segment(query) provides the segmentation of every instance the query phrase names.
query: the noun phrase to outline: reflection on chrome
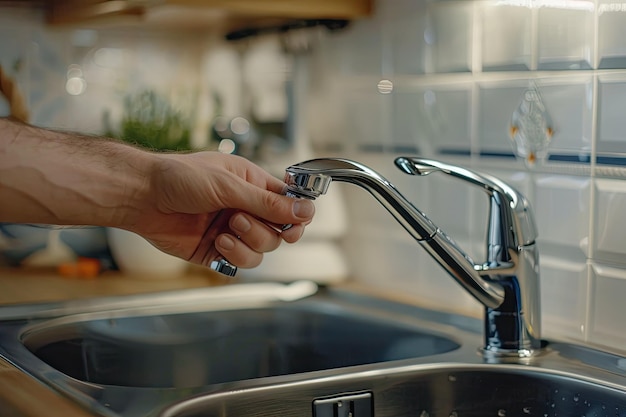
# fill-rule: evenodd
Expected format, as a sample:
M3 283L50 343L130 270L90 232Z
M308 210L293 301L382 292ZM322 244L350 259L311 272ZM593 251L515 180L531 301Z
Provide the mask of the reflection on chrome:
M316 399L367 391L374 398L375 417L419 416L424 411L433 416L497 415L499 409L510 415L525 415L522 409L530 407L532 415L590 415L626 417L626 357L585 346L550 340L543 354L525 358L487 358L476 354L482 326L480 320L392 301L346 288L318 287L306 282L288 284L270 283L239 284L179 291L42 304L3 306L0 310L0 357L100 417L182 417L221 416L225 417L312 416L311 408Z
M306 161L287 167L284 180L291 192L313 198L325 193L331 181L347 182L362 187L378 200L417 242L465 289L486 307L484 355L529 357L541 348L540 328L539 274L538 253L535 246L536 230L529 202L525 197L503 182L493 177L477 173L464 168L426 159L399 157L395 162L398 168L407 174L421 176L436 172L442 172L481 188L489 196L490 210L487 250L488 260L478 265L448 236L398 191L393 184L372 169L356 162L344 159L325 158Z

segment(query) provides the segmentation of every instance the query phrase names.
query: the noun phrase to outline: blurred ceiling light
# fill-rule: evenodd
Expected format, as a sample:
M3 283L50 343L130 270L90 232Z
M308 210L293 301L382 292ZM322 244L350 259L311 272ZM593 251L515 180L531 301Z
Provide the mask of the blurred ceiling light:
M87 84L85 80L83 75L83 71L81 66L77 64L70 64L67 69L66 76L67 80L65 86L66 92L71 95L75 96L83 94L85 92Z
M387 79L383 79L378 82L377 87L378 92L382 94L390 94L393 90L393 82Z
M80 77L72 77L67 80L65 87L68 94L75 96L81 95L85 92L87 84L84 78Z
M248 133L250 129L250 123L246 118L242 117L238 116L240 117L235 117L230 123L230 128L233 133L239 135L244 135Z
M230 139L222 139L219 143L218 147L218 151L222 153L232 154L235 150L236 149L236 145L234 141Z
M595 9L594 2L590 0L499 0L495 5L507 6L511 6L533 8L551 8L586 11L592 11Z
M66 73L66 78L68 79L76 77L82 78L83 76L83 72L81 66L77 64L70 64Z

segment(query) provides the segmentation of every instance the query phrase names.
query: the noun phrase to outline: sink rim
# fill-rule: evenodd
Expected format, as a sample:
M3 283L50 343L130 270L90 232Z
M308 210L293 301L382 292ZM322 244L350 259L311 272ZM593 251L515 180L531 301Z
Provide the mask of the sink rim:
M545 352L523 363L512 364L500 359L494 359L495 363L484 363L485 359L478 353L482 340L482 320L443 311L434 310L346 288L325 288L316 295L290 303L323 302L369 312L374 317L388 317L406 322L412 327L433 331L461 345L455 351L414 359L409 359L303 373L269 377L230 383L219 384L171 397L168 403L158 403L158 410L165 409L175 401L185 401L194 396L208 395L215 393L274 386L282 383L301 384L307 381L333 377L339 374L354 375L364 375L396 369L414 370L429 366L438 367L446 363L456 366L511 366L527 369L538 368L549 371L570 372L578 378L587 376L599 380L603 386L609 383L626 390L626 368L615 367L612 363L619 359L626 360L626 356L580 342L570 343L551 338ZM34 356L22 343L21 335L30 330L53 323L62 323L97 317L108 318L113 316L126 317L132 310L143 316L154 311L179 312L183 310L203 311L224 310L224 304L203 304L202 294L209 294L212 287L199 294L184 289L164 294L147 294L107 298L99 300L71 302L66 305L56 303L35 305L31 315L23 306L0 313L0 356L32 376L100 415L120 416L96 401L95 397L109 391L118 392L110 386L86 383L67 376L42 362L33 367L24 367L11 356L16 354L15 344L7 347L2 338L10 337L30 355ZM164 392L172 393L172 389L150 388L131 389L128 394L152 392L156 398ZM229 310L241 306L263 306L265 302L257 303L247 299L234 304L228 301ZM567 358L563 353L571 346L590 352L571 352ZM41 374L46 374L49 379L41 381ZM184 301L195 300L191 304ZM597 361L587 361L595 357Z
M164 393L170 395L168 404L178 399L186 398L195 393L215 391L240 385L252 385L280 380L284 377L288 379L306 379L313 376L328 375L334 372L353 372L360 369L384 368L391 362L405 363L413 359L357 365L347 367L268 377L204 386L192 390L185 388L153 388L104 385L86 382L70 377L37 358L23 343L23 338L29 332L55 324L71 323L77 320L88 320L93 318L126 317L131 313L140 316L157 312L210 311L214 310L235 309L248 306L270 306L274 303L282 304L309 303L325 303L336 308L345 308L383 321L390 318L425 333L434 333L461 346L455 350L463 349L465 343L471 342L472 350L480 344L480 321L474 319L362 294L333 288L324 288L315 295L295 301L256 302L248 299L226 304L208 304L195 294L191 297L196 303L174 302L180 291L164 295L147 294L139 296L140 300L126 296L110 298L93 302L72 302L67 306L55 304L49 305L36 305L33 315L25 314L23 306L5 316L5 320L0 319L0 356L29 375L94 412L103 415L120 416L99 402L101 398L124 391L126 395L148 395L148 400L156 403ZM446 357L449 352L424 357L429 358ZM100 312L96 305L111 307ZM189 292L183 291L183 301ZM36 359L29 363L24 358ZM151 407L168 405L160 403Z
M229 303L227 307L220 305L208 306L201 304L172 305L152 306L148 308L132 306L114 310L79 312L58 317L40 318L21 326L18 335L18 339L22 345L39 347L40 345L31 343L39 333L51 332L54 328L61 328L75 324L94 321L131 318L152 317L185 314L204 313L261 309L294 309L298 311L308 311L315 312L322 306L332 307L336 312L329 312L321 311L321 314L338 315L345 313L350 316L357 316L361 319L369 318L378 322L392 321L398 326L451 341L461 346L468 333L474 334L480 334L474 331L460 330L449 323L437 321L431 321L395 312L382 311L381 307L362 306L354 305L335 299L332 295L328 298L321 294L290 302L270 301L265 300L237 302ZM408 306L416 311L430 311L419 307ZM0 325L4 322L0 318Z
M343 369L377 363L391 362L443 354L460 348L463 342L459 337L432 324L426 326L385 317L369 310L365 311L323 299L311 299L293 303L279 303L198 312L183 308L178 312L153 315L140 311L131 311L112 319L110 315L91 314L46 320L25 326L18 332L18 340L35 357L62 374L85 383L133 388L172 388L199 387L283 375L299 374L334 369ZM176 370L180 365L180 351L196 356L196 380L183 377ZM96 364L100 359L99 352L104 352L104 360L113 355L118 358L117 365L127 363L116 372L98 370ZM247 371L237 365L257 356L262 365L257 371L252 364ZM155 369L161 369L145 378L129 370ZM278 357L268 359L269 352L278 352ZM172 329L172 334L161 330L161 326ZM371 343L373 347L353 350ZM224 368L224 363L231 363L234 368ZM239 353L238 346L250 346ZM347 334L351 335L350 340L344 340Z
M622 382L612 382L598 376L594 377L548 367L507 363L436 362L394 366L383 369L358 371L351 373L342 373L305 380L270 383L230 390L223 390L218 392L199 394L179 401L166 407L158 413L158 417L179 417L180 413L193 407L200 407L208 403L249 395L262 394L270 394L274 391L288 391L306 384L310 392L318 386L326 388L361 379L373 379L383 376L388 379L397 378L416 378L436 374L459 374L472 372L498 374L535 376L548 378L553 377L562 378L575 383L607 390L612 393L624 395L624 404L626 408L626 372L622 377ZM320 397L328 396L328 393L320 392ZM371 391L364 388L356 391Z

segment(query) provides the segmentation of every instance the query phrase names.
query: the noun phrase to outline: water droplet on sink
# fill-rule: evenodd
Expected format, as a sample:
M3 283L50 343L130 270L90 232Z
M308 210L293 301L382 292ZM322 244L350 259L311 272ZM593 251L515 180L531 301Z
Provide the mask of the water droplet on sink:
M424 410L420 413L420 417L429 417L429 413L425 410Z
M449 381L452 382L456 382L457 378L455 375L449 375L448 378Z
M529 407L525 407L524 406L523 411L526 414L530 414L531 412L531 408Z
M452 411L449 416L450 417L458 417L458 413L456 411Z
M577 394L575 394L573 398L574 403L575 402L578 402L579 400L579 395Z
M497 414L498 414L499 417L505 417L506 415L506 410L502 409L499 409Z

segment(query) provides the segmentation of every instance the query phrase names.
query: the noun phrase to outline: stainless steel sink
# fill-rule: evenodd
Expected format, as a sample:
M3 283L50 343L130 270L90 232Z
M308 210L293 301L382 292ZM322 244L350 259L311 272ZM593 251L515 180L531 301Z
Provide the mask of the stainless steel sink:
M404 416L437 417L491 416L498 417L525 416L601 416L626 417L626 393L623 386L617 387L583 378L576 374L550 371L539 368L508 365L487 365L431 364L387 369L383 372L366 372L309 380L303 383L281 384L202 396L174 405L163 413L161 417L276 416L306 416L395 417Z
M0 311L0 355L41 381L100 414L119 416L148 416L174 402L199 393L213 392L240 384L253 384L278 378L308 375L336 370L347 372L367 366L441 355L461 348L459 330L444 318L469 326L472 336L477 323L471 320L339 291L324 289L310 296L293 299L293 283L287 297L274 297L282 288L268 288L246 295L221 293L238 287L174 292L163 295L148 295L44 305L7 307Z
M459 348L459 344L451 339L413 326L405 325L316 299L301 302L277 304L263 307L228 310L80 320L58 323L50 322L26 332L22 338L24 345L41 360L61 372L79 380L97 384L142 387L193 387L279 375L293 374L439 354Z
M336 288L324 288L314 294L294 294L293 288L258 287L246 296L234 291L238 286L39 305L0 308L0 355L43 383L98 415L116 417L263 416L367 417L396 416L453 416L600 415L626 417L626 357L582 346L548 341L541 354L528 358L486 358L478 352L482 344L482 320L433 311Z

